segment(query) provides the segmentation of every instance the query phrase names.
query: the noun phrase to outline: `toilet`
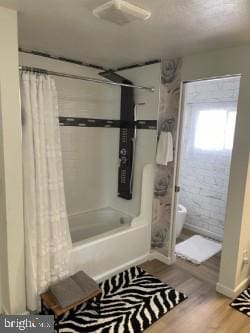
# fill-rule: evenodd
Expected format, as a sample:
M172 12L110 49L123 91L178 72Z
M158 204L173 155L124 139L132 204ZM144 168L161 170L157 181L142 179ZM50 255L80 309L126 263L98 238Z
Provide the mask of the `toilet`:
M186 219L187 211L186 207L180 204L178 204L176 213L175 226L176 234L176 238L178 238L182 230Z

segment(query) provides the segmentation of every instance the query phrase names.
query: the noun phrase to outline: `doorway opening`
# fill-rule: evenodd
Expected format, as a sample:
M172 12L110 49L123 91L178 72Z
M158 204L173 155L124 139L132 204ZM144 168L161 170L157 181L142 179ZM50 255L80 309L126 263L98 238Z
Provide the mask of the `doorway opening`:
M224 230L224 223L232 153L240 83L240 76L232 76L228 77L202 80L184 83L183 88L178 158L176 177L176 184L180 191L176 193L175 202L176 211L174 224L175 234L173 242L177 260L177 264L197 275L207 276L209 282L216 283L218 278Z

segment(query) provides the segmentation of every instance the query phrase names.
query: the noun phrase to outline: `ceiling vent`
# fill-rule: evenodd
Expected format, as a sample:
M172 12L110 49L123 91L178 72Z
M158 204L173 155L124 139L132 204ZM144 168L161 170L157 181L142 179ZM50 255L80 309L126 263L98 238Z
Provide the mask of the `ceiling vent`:
M123 25L127 24L136 20L145 20L149 18L150 18L151 14L150 12L143 9L127 2L122 0L112 0L98 7L93 10L93 14L97 17L114 23L119 25Z

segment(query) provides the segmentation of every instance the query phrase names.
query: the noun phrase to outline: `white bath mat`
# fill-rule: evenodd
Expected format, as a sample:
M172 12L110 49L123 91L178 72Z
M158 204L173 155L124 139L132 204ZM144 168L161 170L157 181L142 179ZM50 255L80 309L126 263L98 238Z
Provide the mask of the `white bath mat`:
M177 244L175 248L176 255L182 258L190 261L196 264L200 264L221 251L222 247L222 245L218 242L203 237L199 235L195 235L182 242Z

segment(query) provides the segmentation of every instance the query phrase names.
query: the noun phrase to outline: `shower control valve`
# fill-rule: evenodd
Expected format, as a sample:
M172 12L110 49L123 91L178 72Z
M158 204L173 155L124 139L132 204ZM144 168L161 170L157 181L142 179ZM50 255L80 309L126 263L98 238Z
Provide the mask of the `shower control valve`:
M124 164L127 162L127 158L123 156L121 159L121 163Z
M127 154L127 150L124 148L123 147L120 151L120 155L125 156Z

